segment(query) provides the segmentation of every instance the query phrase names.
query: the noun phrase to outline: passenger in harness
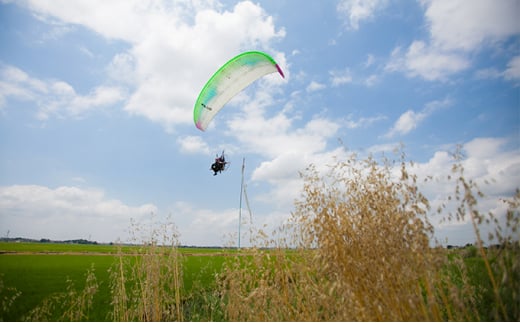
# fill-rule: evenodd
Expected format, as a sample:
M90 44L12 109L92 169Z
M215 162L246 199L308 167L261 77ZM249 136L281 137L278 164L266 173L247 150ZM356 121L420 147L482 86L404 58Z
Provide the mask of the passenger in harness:
M215 175L216 177L217 173L221 173L225 169L228 162L226 162L224 154L224 150L221 155L221 156L216 155L215 162L211 165L211 169L214 173L214 177Z

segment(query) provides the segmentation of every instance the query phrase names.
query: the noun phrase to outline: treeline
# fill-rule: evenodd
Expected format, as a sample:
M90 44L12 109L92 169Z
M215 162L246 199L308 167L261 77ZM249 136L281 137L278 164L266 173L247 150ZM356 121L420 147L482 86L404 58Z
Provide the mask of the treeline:
M499 244L491 244L487 246L481 246L485 249L507 249L516 248L519 246L513 242L515 241L506 241ZM448 245L447 244L446 249L466 249L477 248L477 246L473 244L469 243L467 243L467 244L463 246L453 245Z
M96 241L92 241L84 239L62 240L54 240L43 238L38 240L36 239L23 238L21 237L12 238L2 237L4 238L0 238L0 241L5 242L20 242L41 243L53 243L74 244L83 244L96 245L99 243Z

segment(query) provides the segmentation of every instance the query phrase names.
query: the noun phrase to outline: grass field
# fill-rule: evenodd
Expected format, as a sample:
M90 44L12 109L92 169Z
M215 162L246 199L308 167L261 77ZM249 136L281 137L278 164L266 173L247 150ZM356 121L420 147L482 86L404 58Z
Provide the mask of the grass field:
M21 242L0 242L0 253L66 253L89 253L116 254L118 251L117 246L113 245L76 244L60 243L43 243ZM123 247L123 252L131 252L133 247L129 246L127 247Z
M87 253L91 254L96 253L107 255L111 254L115 255L121 252L126 254L130 254L138 252L140 246L132 245L125 245L91 244L52 243L13 242L0 242L0 254L17 253L33 253L48 254L57 253L80 254ZM228 252L224 249L218 248L210 248L182 247L178 250L183 254L191 255L194 254L208 254Z
M91 319L101 321L105 320L104 313L108 311L110 300L108 286L108 269L114 261L114 257L106 256L74 255L0 255L0 271L3 275L4 285L10 287L15 287L21 294L14 302L8 313L3 315L3 319L9 321L20 321L24 315L37 306L47 297L53 294L65 291L67 287L67 279L72 280L78 289L83 288L86 272L93 264L99 285L99 292L94 299L94 306L97 310L92 314Z
M32 309L41 304L43 300L53 294L62 293L67 290L68 281L71 281L76 289L81 290L85 285L87 271L93 267L98 285L98 290L93 299L93 311L88 315L88 320L97 321L105 321L111 309L110 280L109 270L117 261L118 246L108 245L87 245L52 243L13 243L1 242L0 247L0 277L3 281L4 287L14 287L21 294L8 309L0 313L0 319L7 321L20 321ZM215 283L215 274L219 272L224 261L223 249L195 248L180 248L179 252L183 255L183 287L186 295L192 294L192 288L213 287ZM139 247L133 246L125 246L121 248L126 258L132 258ZM8 295L8 291L0 291L0 297Z

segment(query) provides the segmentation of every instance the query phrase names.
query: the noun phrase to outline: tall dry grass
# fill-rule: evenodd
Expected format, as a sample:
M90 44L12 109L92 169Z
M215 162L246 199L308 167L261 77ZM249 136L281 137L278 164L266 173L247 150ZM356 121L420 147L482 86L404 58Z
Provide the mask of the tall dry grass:
M5 286L3 279L3 275L0 275L0 321L4 321L4 315L8 314L12 310L12 306L15 301L22 293L15 289L17 288Z
M130 256L120 250L115 264L110 273L110 282L113 310L110 318L115 321L183 321L183 312L181 299L182 285L182 258L178 250L178 234L175 226L171 221L166 223L154 224L148 228L136 223L132 227L132 234L135 240L141 246L134 255Z
M372 158L360 160L354 154L346 161L339 161L323 175L312 165L303 174L304 186L302 196L296 203L289 225L281 230L292 235L281 241L265 241L265 245L277 244L279 248L271 250L254 248L246 250L226 267L222 282L223 305L228 321L388 321L480 320L482 301L480 285L474 283L462 257L447 258L445 250L432 246L433 227L429 220L430 208L429 202L419 189L417 177L409 172L407 163L401 160L399 176L394 175L394 165L386 160L381 163ZM464 179L463 169L460 163L455 168L454 199L460 202L457 215L460 220L469 213L476 228L477 248L486 266L488 280L492 282L494 310L492 318L501 320L518 319L518 285L518 249L507 247L493 259L496 269L491 268L489 256L479 235L478 223L487 222L477 210L477 199L481 194L474 185ZM510 203L508 228L512 232L518 229L518 195ZM507 238L508 243L518 247L518 239ZM503 275L500 285L496 277L497 272ZM506 304L503 294L510 298Z
M491 287L492 297L485 298L481 293L476 296L480 302L479 306L484 307L489 311L483 320L510 321L520 321L520 190L517 188L513 196L499 201L507 206L506 214L496 214L492 212L485 213L480 210L478 201L485 196L476 182L465 177L465 171L461 161L463 157L459 150L454 157L458 162L454 164L452 171L455 176L455 200L459 202L455 214L450 214L448 218L454 218L458 221L463 221L469 218L475 232L476 250L485 267L487 282ZM483 235L483 228L487 228L488 234L487 239ZM489 249L485 245L484 240L488 241Z

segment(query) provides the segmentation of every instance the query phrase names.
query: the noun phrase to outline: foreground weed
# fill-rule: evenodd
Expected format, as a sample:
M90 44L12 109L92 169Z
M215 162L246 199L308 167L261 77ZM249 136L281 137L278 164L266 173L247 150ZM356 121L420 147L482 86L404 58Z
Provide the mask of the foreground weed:
M496 214L492 212L484 213L478 209L478 199L484 197L484 195L475 181L466 179L464 175L464 167L460 161L462 158L460 152L456 152L455 157L459 162L454 165L452 171L455 175L456 186L455 197L459 204L453 217L459 222L469 218L475 232L476 245L470 249L477 253L473 256L484 264L487 280L491 288L483 290L481 295L484 300L486 292L491 292L493 296L487 298L488 302L485 307L487 311L482 314L484 320L509 321L520 321L520 192L517 188L512 198L500 200L507 206L506 214ZM484 246L483 227L489 231L487 239L489 247Z
M472 281L471 269L464 258L449 258L443 248L431 246L434 231L429 219L430 203L419 189L417 176L411 174L403 155L398 168L386 160L379 164L372 157L361 161L353 154L347 161L330 166L327 173L310 166L302 175L304 182L303 192L287 225L279 231L291 236L281 241L267 241L265 245L279 245L274 249L253 248L242 251L240 256L227 263L222 276L222 303L227 319L233 321L388 321L479 320L488 318L482 310L486 283ZM493 295L494 315L491 319L518 319L518 256L517 239L507 238L508 248L504 248L491 262L484 250L478 226L483 220L477 210L477 199L483 195L472 193L473 185L461 174L456 184L456 200L461 202L460 212L469 211L474 223L478 243L476 249L484 266ZM518 194L510 203L508 232L518 232ZM501 230L494 235L502 237L507 236ZM498 272L502 280L496 279Z
M111 290L113 310L110 317L115 321L183 321L183 313L181 297L182 283L182 255L177 251L178 241L178 234L172 222L161 224L157 227L152 226L145 234L144 240L138 244L142 245L132 257L119 251L118 260L111 270ZM134 223L133 232L135 237L142 232L143 228Z
M11 287L6 287L2 278L2 276L0 276L0 321L4 321L4 315L8 314L14 302L21 294L22 293L15 288Z
M220 305L220 291L214 286L206 286L200 281L195 281L191 289L183 298L183 316L186 320L193 321L224 321L224 314Z

